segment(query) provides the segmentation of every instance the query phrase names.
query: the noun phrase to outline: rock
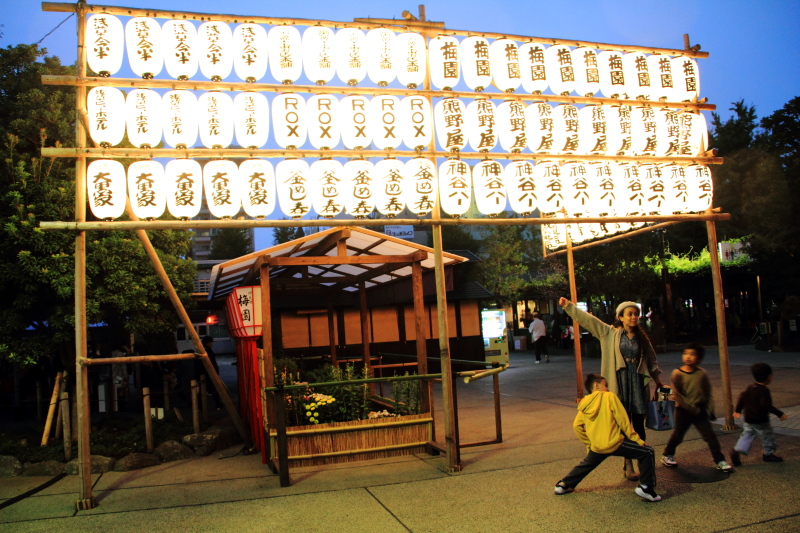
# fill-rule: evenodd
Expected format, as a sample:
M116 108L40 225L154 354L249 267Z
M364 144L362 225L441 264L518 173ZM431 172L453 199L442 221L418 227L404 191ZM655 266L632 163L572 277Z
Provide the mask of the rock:
M200 456L207 456L214 452L215 451L214 447L210 446L198 446L198 447L194 449L194 451L195 455Z
M204 433L185 435L182 440L185 445L196 451L199 447L209 448L213 451L214 448L218 439L217 435L204 432Z
M194 454L190 448L176 441L166 441L157 447L154 451L155 455L163 462L168 462L192 458Z
M108 472L112 470L116 459L98 455L90 455L91 463L91 473L95 474ZM66 474L71 475L79 475L79 468L78 459L76 458L67 463L65 469Z
M65 472L65 468L64 463L52 460L48 460L36 463L25 463L23 475L26 476L54 476Z
M0 456L0 477L10 477L23 475L23 464L13 456Z
M234 426L213 426L202 433L183 436L183 443L193 449L195 454L204 456L213 453L214 451L224 449L241 442L241 438Z
M242 439L238 431L235 426L229 425L231 426L213 426L204 433L216 434L217 436L216 450L220 450L225 449L236 444L242 443Z
M124 472L148 467L158 465L160 462L158 457L152 454L142 453L132 453L116 461L113 470L116 472Z

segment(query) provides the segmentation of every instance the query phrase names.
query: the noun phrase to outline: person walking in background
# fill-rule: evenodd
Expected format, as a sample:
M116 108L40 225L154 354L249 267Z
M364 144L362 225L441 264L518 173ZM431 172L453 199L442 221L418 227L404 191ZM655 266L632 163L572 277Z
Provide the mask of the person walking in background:
M542 354L545 354L546 362L550 363L547 347L547 338L546 327L544 323L541 319L539 313L535 312L531 323L529 327L529 331L531 334L533 343L535 350L536 364L540 363Z
M214 340L213 337L206 335L201 340L203 346L214 369L219 377L219 368L213 348L213 344ZM223 404L216 388L213 382L210 381L208 389L215 400L215 406L217 410L221 409ZM202 367L197 373L198 376L207 372ZM199 361L198 364L202 365Z
M740 395L735 407L733 417L739 418L744 410L744 430L738 441L731 452L731 461L736 466L741 465L741 454L747 455L757 434L760 439L763 451L762 460L766 462L783 462L782 458L775 455L777 444L769 419L770 412L782 420L788 419L787 415L773 406L770 391L768 387L772 380L772 370L769 364L763 363L756 363L750 369L756 382L746 388Z

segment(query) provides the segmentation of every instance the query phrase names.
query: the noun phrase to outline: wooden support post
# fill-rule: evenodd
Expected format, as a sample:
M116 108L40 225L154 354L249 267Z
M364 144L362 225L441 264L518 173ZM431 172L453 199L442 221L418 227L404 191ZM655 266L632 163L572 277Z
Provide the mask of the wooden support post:
M503 439L502 432L501 407L500 387L499 380L499 374L495 374L492 376L493 382L493 390L495 414L496 436L497 442L502 443Z
M358 286L359 292L361 340L362 342L362 353L364 366L367 371L367 377L375 377L371 366L369 311L367 304L365 281L361 281ZM374 395L376 391L374 383L369 383L370 394Z
M264 444L269 448L270 430L275 428L276 418L274 395L263 392L264 387L274 387L274 374L271 313L270 270L268 262L264 262L260 268L261 307L262 323L262 344L263 348L259 357L259 370L261 389L262 413L265 419L265 427L259 429L265 432ZM268 457L270 465L273 457Z
M170 410L170 390L169 377L166 375L164 375L162 381L163 398L164 408L165 413Z
M577 388L576 403L580 402L583 397L583 379L582 362L580 325L577 321L573 321L574 350ZM569 234L569 226L567 226L567 252L570 290L570 299L573 303L577 301L577 292L575 278L574 261L571 238Z
M204 374L200 376L200 401L202 417L203 422L207 424L209 421L208 398L207 390L206 375Z
M417 371L420 375L428 374L427 342L427 335L424 326L425 309L422 276L422 267L420 262L416 261L412 264L412 285L415 325L415 338L417 361L418 366ZM432 394L432 382L429 380L424 380L420 383L421 391L421 411L425 413L430 413L433 418L433 412L431 400ZM400 318L404 321L404 316Z
M54 416L56 412L58 400L60 396L61 383L63 372L58 372L55 379L53 390L51 397L42 438L41 446L46 446L49 440Z
M62 409L61 407L63 432L64 436L63 442L65 459L66 461L70 461L72 457L72 441L70 417L69 396L68 392L62 390L61 395Z
M198 404L198 382L195 380L191 380L190 383L191 409L192 407L193 432L196 434L200 432L200 426Z
M327 319L328 327L329 347L331 359L331 366L337 367L336 341L335 320L335 313L333 297L333 293L329 292L327 294Z
M146 442L146 449L148 453L152 453L154 449L153 433L152 428L152 416L151 407L150 388L145 386L142 390L144 418Z

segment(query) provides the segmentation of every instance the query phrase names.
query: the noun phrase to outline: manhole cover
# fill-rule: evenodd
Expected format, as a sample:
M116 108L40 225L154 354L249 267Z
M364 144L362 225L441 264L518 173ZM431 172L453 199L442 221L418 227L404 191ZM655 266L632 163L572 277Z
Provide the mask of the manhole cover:
M658 479L680 483L711 483L721 481L727 479L730 474L722 472L714 467L695 465L682 465L674 468L662 467L657 469L656 474Z

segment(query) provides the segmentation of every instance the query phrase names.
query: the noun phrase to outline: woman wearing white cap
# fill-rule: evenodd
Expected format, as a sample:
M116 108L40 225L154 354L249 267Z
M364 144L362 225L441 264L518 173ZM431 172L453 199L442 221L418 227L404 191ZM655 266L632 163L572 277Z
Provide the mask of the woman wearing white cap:
M647 335L638 325L641 312L637 304L630 301L623 302L616 307L616 319L613 325L609 325L590 314L578 309L572 302L562 297L559 301L565 312L601 342L601 375L606 378L609 390L619 397L629 416L633 427L642 440L646 440L645 429L646 406L648 402L646 380L653 379L657 387L662 386L659 378L660 372L655 352ZM637 480L631 460L625 460L625 475L630 480Z

